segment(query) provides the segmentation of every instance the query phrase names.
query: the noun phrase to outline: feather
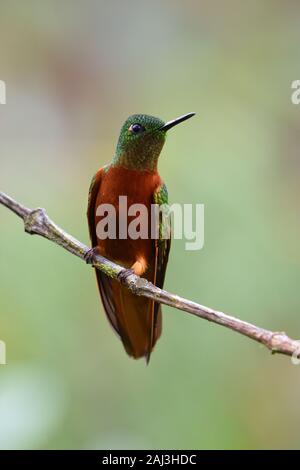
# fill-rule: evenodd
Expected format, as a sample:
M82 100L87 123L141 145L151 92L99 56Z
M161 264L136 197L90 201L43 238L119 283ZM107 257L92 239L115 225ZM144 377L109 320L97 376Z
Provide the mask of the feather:
M105 167L100 169L93 179L90 187L87 214L92 247L97 247L103 256L122 264L126 267L130 267L135 258L136 250L142 251L144 250L147 262L147 270L142 276L162 288L164 280L170 246L170 240L108 240L104 242L96 238L96 208L101 202L117 204L115 197L131 191L127 188L131 187L132 197L137 202L145 202L149 207L151 203L165 203L167 196L166 189L156 172L152 174L139 172L135 174L130 170ZM134 358L145 357L148 363L154 346L161 333L162 327L161 306L149 299L135 295L117 281L110 278L100 271L96 270L97 283L106 315L111 325L120 338L127 353ZM150 191L147 196L147 187ZM129 182L135 182L130 186ZM122 254L124 259L120 261Z

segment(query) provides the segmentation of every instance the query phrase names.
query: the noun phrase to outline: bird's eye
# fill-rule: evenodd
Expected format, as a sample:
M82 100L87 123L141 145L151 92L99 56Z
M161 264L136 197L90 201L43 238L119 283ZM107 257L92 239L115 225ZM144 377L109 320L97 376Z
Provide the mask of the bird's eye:
M135 134L141 133L141 132L145 131L145 129L142 125L135 123L137 124L133 124L129 127L129 131Z

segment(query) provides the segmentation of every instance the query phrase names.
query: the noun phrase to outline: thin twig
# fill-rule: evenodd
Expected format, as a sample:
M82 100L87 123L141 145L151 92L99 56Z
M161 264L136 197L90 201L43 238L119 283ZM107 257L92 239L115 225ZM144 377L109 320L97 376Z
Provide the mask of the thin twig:
M143 296L155 300L155 301L178 309L223 326L239 333L262 344L274 353L279 353L296 357L300 354L300 343L296 340L291 339L283 332L275 332L261 328L252 324L228 315L166 291L157 287L145 279L132 274L124 280L125 286L129 289L136 295ZM30 234L37 234L61 246L68 251L82 259L89 248L63 230L53 222L42 208L30 209L17 202L5 194L0 191L0 204L5 206L23 219L26 232ZM125 268L103 257L96 255L93 266L103 272L111 278L118 279L118 276Z

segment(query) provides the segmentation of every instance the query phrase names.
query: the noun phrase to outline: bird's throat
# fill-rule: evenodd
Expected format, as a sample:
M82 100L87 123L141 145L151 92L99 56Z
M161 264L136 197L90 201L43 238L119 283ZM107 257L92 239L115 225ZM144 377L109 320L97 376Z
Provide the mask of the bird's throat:
M160 136L147 136L149 137L136 142L125 145L118 145L116 151L115 157L113 159L113 165L133 170L142 171L156 171L157 167L158 159L164 144L165 138Z

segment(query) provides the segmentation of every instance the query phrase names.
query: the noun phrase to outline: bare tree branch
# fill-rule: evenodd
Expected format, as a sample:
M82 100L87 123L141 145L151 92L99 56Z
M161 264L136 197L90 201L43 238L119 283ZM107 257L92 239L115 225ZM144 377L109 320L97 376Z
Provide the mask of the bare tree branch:
M290 338L283 332L275 332L264 329L244 321L196 303L192 301L166 291L157 287L148 281L133 274L126 278L124 282L127 288L131 290L135 295L143 296L155 300L155 301L178 309L223 326L239 333L262 344L274 353L279 353L296 357L300 354L300 342ZM0 204L5 206L23 219L26 232L30 234L37 234L61 246L68 251L82 259L89 248L67 233L53 222L42 208L30 209L17 202L5 194L0 191ZM117 279L119 274L124 270L124 268L103 257L97 255L93 264L94 267L100 270L110 277Z

